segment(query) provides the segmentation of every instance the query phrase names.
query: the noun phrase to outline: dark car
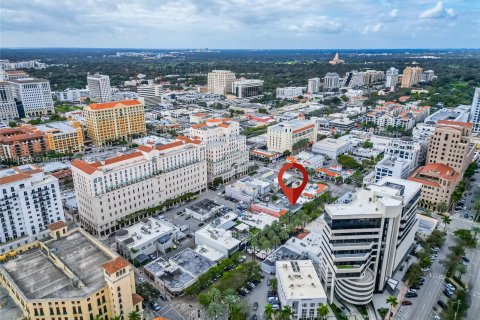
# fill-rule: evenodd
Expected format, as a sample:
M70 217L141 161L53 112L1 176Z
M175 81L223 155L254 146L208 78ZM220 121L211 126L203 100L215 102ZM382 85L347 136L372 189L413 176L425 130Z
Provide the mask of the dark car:
M441 300L438 300L437 303L442 309L446 309L447 307L446 303Z
M168 299L163 295L161 295L159 296L162 301L166 301Z
M200 227L204 225L204 223L202 222L198 224L198 227Z
M451 298L453 296L453 292L447 289L446 289L442 292L449 298Z
M159 311L161 309L159 305L154 301L151 301L149 304L151 308L155 311Z
M402 305L412 305L412 301L406 300L402 302Z
M420 283L416 283L414 284L409 288L413 289L418 290L421 288L419 284Z
M253 314L250 319L253 320L257 320L258 318L256 314Z
M406 296L408 298L414 298L418 297L418 294L416 293L411 292L413 293L407 293Z
M254 302L253 306L253 310L255 310L255 312L258 308L258 304L259 306L258 302Z
M463 261L468 262L466 263L470 262L469 258L468 258L465 256L462 257Z

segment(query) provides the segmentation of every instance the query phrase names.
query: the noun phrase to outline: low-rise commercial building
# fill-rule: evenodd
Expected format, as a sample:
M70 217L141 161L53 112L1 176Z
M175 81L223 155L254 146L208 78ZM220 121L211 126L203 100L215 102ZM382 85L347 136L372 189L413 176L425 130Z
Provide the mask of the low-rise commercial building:
M188 215L199 221L205 221L215 216L215 215L219 215L223 213L227 209L225 206L214 201L206 198L187 207L186 207L185 211L186 215Z
M351 142L338 139L327 138L317 142L312 145L312 151L315 153L321 154L331 159L337 159L338 156L346 153L352 149Z
M221 253L226 257L239 250L242 242L234 236L234 232L230 230L220 227L214 222L195 232L195 245L202 245L210 247ZM237 216L232 213L229 214L233 215L236 217Z
M374 182L378 182L382 178L386 176L389 177L393 177L403 179L407 179L411 171L411 165L410 160L400 158L390 157L388 156L379 161L375 166L374 170L375 176Z
M58 222L49 226L51 238L43 242L36 241L19 248L16 258L0 265L0 284L5 287L10 295L21 309L25 317L33 320L52 319L92 319L98 315L102 318L111 318L117 316L125 318L133 311L142 313L142 297L136 294L133 268L128 262L111 251L98 241L79 228L68 231L64 222Z
M292 319L317 319L319 305L327 303L327 297L313 264L310 260L292 260L288 261L277 261L276 266L277 292L282 307L289 306L293 312Z
M306 89L305 87L287 87L283 88L277 88L276 91L276 98L279 99L293 99L298 97L299 96L303 95L303 94Z
M22 163L31 162L35 158L40 158L48 152L48 142L46 134L28 125L12 128L4 128L0 129L0 159L5 160L11 160Z
M263 86L264 80L243 79L239 79L241 80L236 80L232 82L232 86L231 91L234 94L239 98L249 98L258 97L263 95Z
M225 188L225 195L234 199L248 203L252 202L255 199L260 196L264 196L271 191L271 186L269 182L257 179L253 177L246 177L237 181L232 184L227 185Z
M118 252L124 257L131 261L135 260L136 257L140 255L147 255L160 252L164 253L172 246L175 239L176 232L174 226L163 219L145 218L139 222L129 227L124 228L116 232L115 237Z

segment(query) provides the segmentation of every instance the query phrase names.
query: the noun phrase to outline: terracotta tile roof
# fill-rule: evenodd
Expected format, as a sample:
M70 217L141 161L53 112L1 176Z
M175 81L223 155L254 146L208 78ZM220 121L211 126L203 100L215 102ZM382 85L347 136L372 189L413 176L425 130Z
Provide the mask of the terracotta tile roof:
M97 169L97 166L93 164L90 164L82 160L75 160L71 162L71 165L77 168L90 175L94 173Z
M219 118L214 118L210 119L207 119L206 122L222 122L223 120Z
M185 136L177 136L176 138L179 140L185 141L186 143L201 144L202 142L197 136L195 140L195 136L194 138L190 138Z
M293 156L289 156L286 158L286 162L292 163L296 163L297 161L297 159Z
M301 240L305 238L309 233L310 235L310 231L307 231L303 232L297 235L296 238L300 239Z
M136 305L144 300L143 297L135 293L133 293L132 296L132 301L133 305Z
M340 174L336 172L330 170L326 168L321 168L316 170L317 173L321 173L325 175L330 177L335 178L339 176L340 176Z
M329 186L319 183L317 184L318 188L316 191L318 195L319 194L325 191L328 187Z
M63 221L58 221L48 225L49 230L54 231L65 227L68 225Z
M299 129L293 131L294 135L296 133L298 133L311 128L315 128L313 127L316 125L312 124L310 125L309 125Z
M311 199L315 197L313 194L306 192L305 192L301 195L305 198Z
M122 105L127 106L134 106L142 104L137 100L122 100L120 101L109 102L103 103L93 103L88 106L91 110L102 110L109 109L122 106Z
M194 125L190 128L196 129L208 126L204 123L202 123L200 124Z
M459 126L467 128L472 128L473 126L473 124L471 123L455 121L444 120L440 120L436 123L442 125L450 125Z
M149 153L149 152L153 151L153 148L149 146L145 145L137 147L137 150L141 150L140 151Z
M117 258L106 263L101 266L107 273L111 274L116 272L128 266L129 264L129 262L125 259L122 257L117 257Z
M104 165L108 165L119 162L135 158L139 157L143 157L143 155L140 151L136 151L138 152L135 152L128 154L121 155L113 158L107 159L103 162Z
M198 117L203 117L207 115L204 113L198 113L194 115Z
M417 168L411 175L408 179L409 180L421 183L425 185L429 185L435 187L440 187L440 181L433 181L424 177L431 177L434 179L439 179L451 181L456 181L460 178L460 174L452 168L447 165L440 163L431 163L423 167Z
M161 151L169 149L183 145L183 142L181 141L177 141L163 145L160 146L156 148L156 150Z
M222 124L217 125L220 127L226 128L229 128L229 125L227 124L222 123Z
M22 173L18 173L16 174L11 175L1 178L0 179L0 185L14 182L19 181L30 178L31 176L27 174Z
M170 320L170 319L162 317L155 317L157 318L153 318L153 320Z

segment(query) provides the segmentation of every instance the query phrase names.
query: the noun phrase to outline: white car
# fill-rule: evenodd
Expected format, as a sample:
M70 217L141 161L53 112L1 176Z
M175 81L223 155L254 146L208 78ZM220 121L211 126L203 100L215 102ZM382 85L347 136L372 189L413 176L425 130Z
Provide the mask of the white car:
M424 272L426 272L430 271L430 268L429 267L427 267L420 269Z
M138 279L141 284L144 284L146 282L144 278L142 277L141 277Z
M436 316L435 315L434 320L440 320L442 319L438 316Z

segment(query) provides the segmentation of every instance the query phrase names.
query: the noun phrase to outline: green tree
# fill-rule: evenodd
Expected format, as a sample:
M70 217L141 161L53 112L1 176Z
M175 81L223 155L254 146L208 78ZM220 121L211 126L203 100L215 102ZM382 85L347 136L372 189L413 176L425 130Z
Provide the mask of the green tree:
M474 221L478 221L479 220L480 206L480 198L478 199L476 199L474 204L473 207L473 208L475 212Z
M207 311L207 313L210 319L217 319L222 315L224 310L224 306L221 303L217 302L213 302L209 304Z
M328 305L322 303L317 309L318 316L320 320L325 320L325 317L328 315L329 311Z
M9 127L13 128L17 126L18 125L16 121L11 121L8 123Z
M398 302L396 296L391 295L386 299L386 303L390 305L390 314L389 318L391 318L391 314L393 310L398 304Z
M288 305L287 305L283 307L280 312L280 319L285 320L290 320L293 315L293 312L290 306Z
M267 320L271 320L274 313L273 307L272 304L267 304L265 307L264 314L265 312L265 316Z
M450 217L446 216L444 216L442 217L442 221L444 224L444 231L446 230L446 226L452 222L450 221L452 221Z
M128 319L131 320L139 320L141 319L141 315L137 311L133 311L128 314Z
M220 185L223 184L223 178L221 177L217 177L213 179L212 184L215 188L216 187Z
M223 303L228 313L230 315L238 303L239 300L237 295L233 293L228 293L230 294L226 294L223 299Z

